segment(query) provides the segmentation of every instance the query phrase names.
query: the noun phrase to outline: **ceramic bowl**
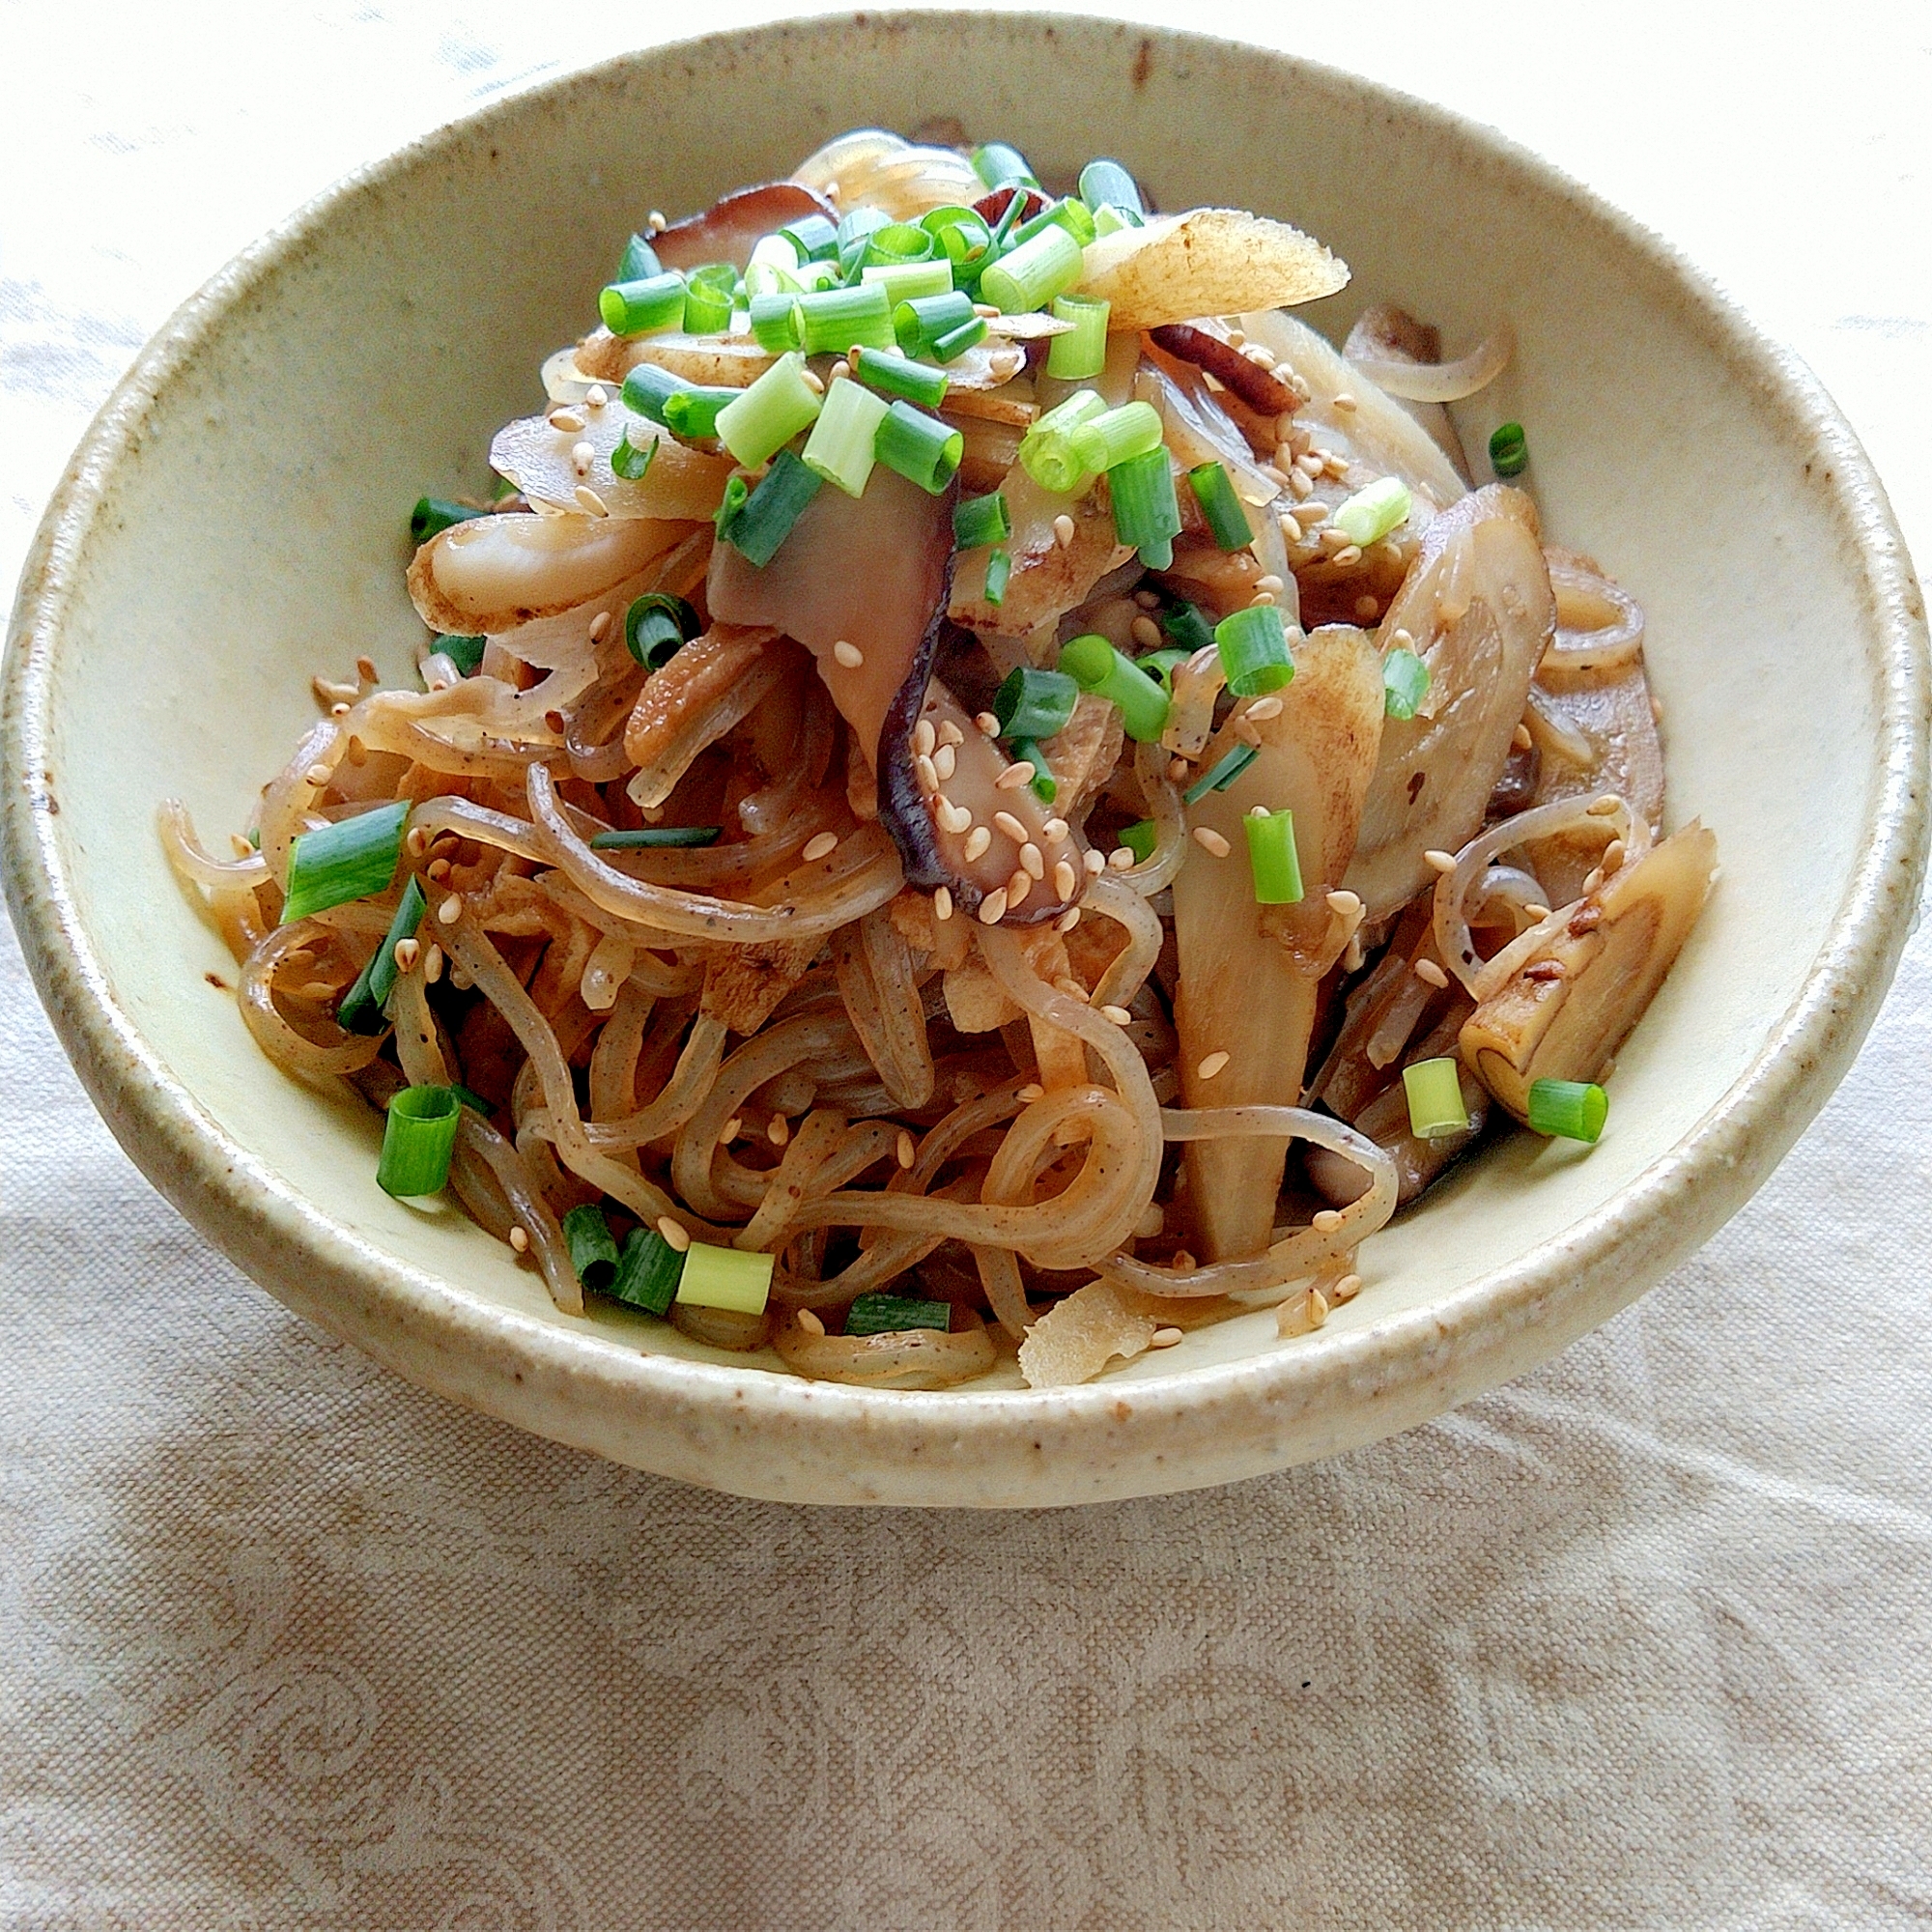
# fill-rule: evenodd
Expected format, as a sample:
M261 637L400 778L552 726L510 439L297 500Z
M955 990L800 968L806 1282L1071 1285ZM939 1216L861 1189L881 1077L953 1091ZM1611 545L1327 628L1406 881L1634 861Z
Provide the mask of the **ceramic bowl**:
M1849 430L1812 380L1662 243L1496 134L1364 82L1274 53L1089 19L952 13L815 19L659 49L539 86L435 133L339 185L225 269L160 331L92 428L47 513L20 587L4 684L5 843L10 904L43 999L99 1107L141 1169L212 1240L288 1304L419 1383L535 1432L678 1478L774 1499L1001 1506L1121 1497L1220 1482L1326 1454L1411 1425L1548 1356L1629 1302L1707 1236L1759 1183L1840 1078L1883 996L1918 895L1926 827L1927 660L1919 596L1885 497ZM1663 704L1672 823L1700 816L1717 830L1723 876L1701 925L1616 1069L1612 1127L1589 1153L1517 1136L1487 1153L1364 1250L1367 1289L1315 1335L1281 1343L1271 1314L1240 1318L1080 1389L880 1393L809 1382L612 1309L577 1321L554 1313L536 1275L457 1215L392 1203L372 1184L379 1127L357 1101L295 1086L255 1051L237 1015L230 956L171 879L151 828L156 799L180 794L212 837L246 824L251 796L313 715L309 676L367 651L400 680L419 634L402 589L401 512L425 487L480 489L491 429L532 405L541 355L580 331L620 242L649 207L687 211L740 182L781 173L827 135L856 124L910 127L936 113L1014 141L1049 169L1118 154L1172 206L1233 201L1303 224L1353 265L1349 290L1307 314L1337 338L1367 303L1396 298L1463 344L1507 312L1521 345L1512 371L1478 409L1529 425L1535 491L1552 534L1600 557L1645 604L1650 671Z

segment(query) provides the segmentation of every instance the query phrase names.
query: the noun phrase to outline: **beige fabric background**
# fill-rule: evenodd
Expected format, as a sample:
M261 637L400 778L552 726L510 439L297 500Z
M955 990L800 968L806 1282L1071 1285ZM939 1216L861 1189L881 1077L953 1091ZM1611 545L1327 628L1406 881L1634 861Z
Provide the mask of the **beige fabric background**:
M1932 1366L1925 1257L1932 1235L1932 935L1920 935L1858 1069L1768 1188L1693 1264L1561 1360L1424 1431L1327 1464L1215 1492L1033 1518L816 1513L714 1497L586 1460L426 1398L297 1322L207 1249L124 1161L70 1077L6 934L0 968L0 1922L9 1928L1225 1927L1891 1926L1932 1921ZM222 259L344 168L526 76L751 11L576 10L466 0L149 6L0 1L0 575L10 580L66 452L142 339ZM1214 24L1355 67L1500 124L1681 242L1809 358L1865 436L1922 555L1932 547L1932 20L1921 1L1814 11L1793 31L1763 9L1555 4L1269 9L1227 0Z

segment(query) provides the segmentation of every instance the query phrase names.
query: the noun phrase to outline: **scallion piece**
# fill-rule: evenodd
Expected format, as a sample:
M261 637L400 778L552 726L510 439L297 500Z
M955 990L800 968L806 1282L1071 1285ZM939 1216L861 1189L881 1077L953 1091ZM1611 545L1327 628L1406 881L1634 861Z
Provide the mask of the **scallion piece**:
M816 261L801 265L795 276L800 293L813 293L843 286L860 278L844 276L837 261Z
M893 309L893 321L897 346L909 356L930 354L936 339L977 320L971 297L961 290L899 300Z
M856 278L867 257L868 238L874 233L892 225L892 217L881 209L862 206L849 212L841 217L837 230L837 256L841 271L848 279Z
M1136 547L1143 564L1151 569L1165 569L1173 560L1173 541L1182 526L1170 458L1163 445L1115 465L1106 474L1118 541Z
M1295 673L1279 607L1256 604L1232 613L1215 626L1214 634L1230 692L1240 698L1258 696L1284 687Z
M1190 603L1181 602L1160 613L1157 621L1159 626L1174 641L1177 647L1189 654L1215 642L1214 631L1197 606Z
M377 1178L379 1187L392 1196L404 1198L427 1197L440 1192L446 1183L463 1104L448 1086L411 1086L396 1092L388 1103Z
M462 1106L468 1107L488 1120L494 1111L490 1102L472 1090L459 1083L453 1083L450 1089Z
M625 1241L614 1277L604 1292L613 1298L662 1318L667 1316L676 1293L685 1264L685 1255L672 1247L655 1228L639 1227L633 1230Z
M871 265L863 270L861 286L882 286L894 306L901 301L927 298L953 292L953 276L951 262L942 260Z
M798 519L821 488L821 478L788 449L779 451L764 477L749 495L721 534L754 565L762 568L781 548Z
M1216 460L1191 468L1187 476L1217 547L1228 553L1248 547L1255 539L1246 511L1224 466Z
M1122 710L1124 734L1140 744L1158 740L1170 710L1170 699L1158 684L1102 636L1092 634L1071 639L1061 649L1058 668L1084 691L1112 701Z
M848 1338L916 1330L949 1330L952 1307L945 1301L910 1298L880 1293L858 1295L851 1305L843 1331Z
M1010 195L992 231L989 245L989 260L997 260L1009 244L1009 239L1023 215L1028 197L1025 193L1015 192Z
M1137 214L1145 214L1145 204L1135 180L1122 165L1112 159L1096 158L1082 169L1078 183L1078 193L1085 206L1095 214L1104 205L1128 210Z
M337 1008L336 1022L344 1031L369 1037L381 1032L384 1023L384 1013L398 974L394 948L416 933L426 902L418 880L412 874L408 882L385 935Z
M803 284L798 274L772 262L753 259L748 265L742 279L747 306L759 297L781 294L797 295L803 292Z
M1183 793L1184 801L1190 805L1197 804L1211 792L1224 791L1253 763L1259 753L1256 746L1240 743L1224 755Z
M608 285L599 296L599 310L605 325L615 337L630 338L682 327L687 289L682 275L668 271L659 275Z
M733 474L726 481L718 508L713 514L714 529L721 540L735 522L749 498L750 489L743 475Z
M996 695L992 708L1001 727L1001 735L1010 738L1043 738L1055 735L1065 727L1073 713L1082 687L1068 671L1044 669L1028 666L1017 668L1007 675Z
M1020 224L1014 231L1014 242L1028 242L1049 226L1058 226L1065 230L1082 248L1095 239L1094 218L1083 202L1075 198L1065 198L1051 203L1042 211Z
M1085 468L1095 472L1110 471L1119 465L1161 447L1165 429L1158 412L1148 402L1136 400L1105 412L1077 426L1069 436L1073 451Z
M1084 490L1094 474L1080 460L1073 443L1074 431L1107 413L1105 400L1093 390L1083 388L1037 418L1022 437L1018 453L1022 469L1042 488L1059 495L1074 495Z
M1352 543L1365 548L1390 533L1407 520L1412 502L1407 486L1397 476L1382 477L1348 497L1332 513L1327 526L1341 531Z
M1031 763L1034 774L1027 786L1042 803L1051 804L1057 800L1058 783L1043 751L1037 741L1030 737L1015 737L1010 740L1014 761Z
M822 260L836 257L838 243L838 225L822 214L810 213L789 223L780 232L792 242L800 262Z
M985 319L976 314L956 327L943 332L933 339L930 352L935 360L942 364L948 364L983 341L989 329Z
M639 481L646 474L657 452L658 439L645 438L640 447L633 443L627 430L613 446L610 460L613 475L623 480Z
M1259 808L1242 819L1248 849L1254 896L1258 905L1296 904L1305 896L1294 836L1293 811L1270 812Z
M985 574L984 599L989 608L998 609L1003 603L1011 573L1011 557L1005 549L994 549L989 555Z
M945 257L953 268L956 278L974 277L989 257L992 232L983 218L972 208L952 205L927 212L919 222L934 239L937 254Z
M1145 864L1152 856L1158 841L1158 828L1152 820L1143 820L1123 826L1118 836L1118 843L1131 852L1137 864Z
M867 238L865 265L867 269L929 263L936 251L936 241L930 232L918 223L895 222L871 232Z
M808 468L854 498L862 496L876 460L873 442L890 409L887 400L856 381L842 380L830 384L823 408L803 448L802 459Z
M410 802L403 799L302 833L293 839L287 895L279 923L285 924L325 910L386 891L396 870Z
M981 296L1006 314L1021 314L1044 308L1054 298L1067 292L1081 277L1083 258L1081 242L1065 227L1052 221L1009 250L984 270L980 277Z
M597 851L702 848L716 843L721 836L721 827L651 827L630 830L613 830L593 835L589 840L590 849Z
M794 351L783 355L717 415L715 431L737 461L751 469L767 462L796 435L817 420L823 398L806 383L804 358Z
M800 295L792 292L754 295L748 303L752 332L760 347L769 353L780 355L799 348L803 340L803 314Z
M631 412L662 426L666 424L665 408L669 398L692 386L687 381L653 363L644 362L637 365L625 377L621 392L623 404Z
M1385 716L1406 722L1414 718L1430 684L1430 672L1417 654L1397 647L1383 659Z
M1157 677L1163 689L1171 694L1173 670L1192 654L1179 648L1165 647L1142 654L1134 660L1137 666L1150 675ZM1211 643L1212 639L1209 632L1208 641Z
M689 334L722 333L729 328L739 278L738 270L729 263L704 265L689 274L687 282L683 328Z
M953 524L955 549L966 550L1003 541L1011 535L1010 508L1004 496L996 491L983 496L961 499L954 509Z
M419 546L451 526L491 513L465 504L424 496L418 499L411 514L410 532L412 542Z
M791 236L781 230L762 236L754 242L748 260L748 270L753 268L766 268L789 275L794 273L808 259Z
M1073 324L1072 330L1050 338L1045 373L1058 380L1084 381L1098 375L1104 367L1107 345L1107 328L1111 306L1108 300L1063 294L1054 298L1049 309L1054 319Z
M449 658L463 677L476 675L488 641L487 636L473 636L443 634L435 639L431 649Z
M642 235L633 234L626 245L612 282L617 285L655 278L665 272L661 262L652 244Z
M666 426L682 439L695 440L715 438L717 418L743 391L726 386L692 385L668 398L665 403Z
M1532 1083L1528 1092L1527 1122L1534 1133L1595 1144L1607 1119L1607 1096L1601 1085L1545 1078Z
M802 312L804 352L810 355L846 352L854 346L888 348L894 346L893 305L885 288L875 283L863 283L857 287L830 289L805 294L798 298Z
M1103 204L1094 213L1096 240L1128 229L1146 226L1144 216L1131 209L1112 204Z
M625 643L635 662L652 671L662 668L683 644L697 634L701 624L694 608L684 599L666 592L643 593L630 604L625 620Z
M990 190L1015 185L1037 189L1041 185L1024 156L1009 145L995 142L981 145L973 152L972 162L975 170Z
M895 399L878 420L874 440L876 459L934 496L943 493L958 469L964 451L963 434L943 421Z
M750 1315L761 1314L767 1303L775 1258L770 1253L754 1253L693 1242L685 1256L682 1274L675 1297L680 1304L721 1309Z
M621 1258L601 1206L586 1203L566 1210L560 1220L574 1271L584 1289L601 1293L609 1291L618 1271Z
M1494 474L1499 478L1512 478L1520 474L1526 469L1528 458L1525 431L1520 422L1510 421L1500 425L1492 433L1489 442L1489 451Z
M1410 1127L1415 1138L1428 1141L1467 1132L1469 1122L1461 1088L1459 1061L1451 1056L1411 1063L1403 1069L1403 1079L1407 1104Z
M951 382L944 372L910 358L898 351L856 349L850 353L849 365L853 375L872 388L890 396L900 398L935 410L944 402Z

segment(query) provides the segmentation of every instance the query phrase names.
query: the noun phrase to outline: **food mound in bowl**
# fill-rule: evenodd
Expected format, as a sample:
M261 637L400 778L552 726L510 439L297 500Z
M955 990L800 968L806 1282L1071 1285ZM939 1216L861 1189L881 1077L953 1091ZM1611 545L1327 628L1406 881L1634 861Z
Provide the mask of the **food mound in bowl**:
M1504 1122L1589 1143L1605 1128L1608 1070L1695 923L1714 874L1714 840L1697 825L1661 838L1663 776L1636 603L1587 557L1546 543L1514 423L1476 454L1501 480L1477 487L1448 407L1491 382L1511 354L1506 329L1450 362L1430 327L1390 306L1363 315L1341 355L1286 311L1346 285L1347 268L1293 227L1229 209L1155 213L1122 166L1097 159L1055 195L1012 148L922 145L870 129L836 139L796 172L631 238L589 334L543 364L549 407L495 436L496 501L420 500L412 521L421 690L316 677L320 716L224 860L167 804L162 839L242 963L240 1008L259 1047L297 1078L350 1081L385 1119L376 1184L404 1198L451 1190L474 1220L534 1265L566 1314L598 1296L813 1378L902 1389L961 1384L1012 1355L1033 1387L1076 1383L1234 1312L1273 1305L1282 1336L1303 1335L1374 1278L1362 1243Z

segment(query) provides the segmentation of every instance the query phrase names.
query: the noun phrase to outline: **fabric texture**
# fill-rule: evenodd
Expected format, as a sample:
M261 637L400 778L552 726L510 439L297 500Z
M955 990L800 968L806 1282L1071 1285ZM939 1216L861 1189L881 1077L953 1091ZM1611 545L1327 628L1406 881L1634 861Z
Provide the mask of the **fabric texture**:
M1932 1919L1932 1370L1923 1261L1932 1239L1932 937L1919 934L1857 1069L1769 1186L1688 1265L1635 1307L1537 1373L1409 1435L1319 1465L1216 1492L1073 1512L1007 1516L809 1511L708 1495L551 1446L421 1394L286 1314L192 1234L122 1157L69 1072L7 933L0 946L0 1926L148 1928L1072 1927L1891 1927ZM584 16L497 3L71 8L0 0L0 115L10 157L0 207L0 563L10 581L68 451L142 339L221 260L337 173L515 80L690 28L668 8ZM1867 440L1920 553L1932 539L1932 66L1921 10L1869 5L1795 51L1742 10L1519 4L1452 11L1394 0L1373 21L1224 10L1218 29L1313 52L1497 122L1681 242L1813 362Z

